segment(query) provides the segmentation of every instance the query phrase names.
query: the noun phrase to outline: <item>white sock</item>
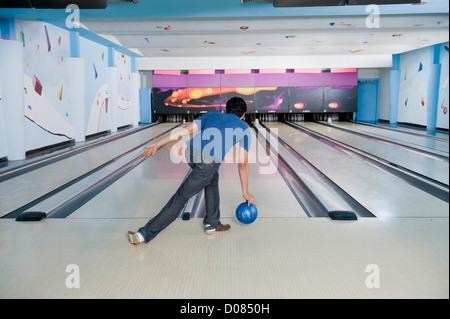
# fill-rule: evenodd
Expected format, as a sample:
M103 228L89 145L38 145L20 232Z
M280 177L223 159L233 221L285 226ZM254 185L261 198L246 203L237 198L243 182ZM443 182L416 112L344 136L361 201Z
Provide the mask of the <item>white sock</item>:
M145 241L144 237L139 233L141 232L136 232L137 237L138 236L140 244L141 243Z

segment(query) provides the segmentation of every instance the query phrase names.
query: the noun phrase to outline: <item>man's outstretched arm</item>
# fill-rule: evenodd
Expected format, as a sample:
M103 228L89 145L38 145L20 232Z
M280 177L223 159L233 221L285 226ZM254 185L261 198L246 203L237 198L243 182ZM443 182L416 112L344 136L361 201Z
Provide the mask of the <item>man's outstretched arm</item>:
M191 135L191 136L198 131L198 126L193 122L188 124L183 128L172 132L170 134L159 141L148 146L145 149L144 155L145 159L149 158L154 156L158 150L160 148L165 145L178 140L187 135Z
M238 170L241 183L243 196L247 203L257 205L256 200L253 196L249 194L248 189L248 179L249 175L248 164L248 153L244 148L240 147L239 149L239 153Z

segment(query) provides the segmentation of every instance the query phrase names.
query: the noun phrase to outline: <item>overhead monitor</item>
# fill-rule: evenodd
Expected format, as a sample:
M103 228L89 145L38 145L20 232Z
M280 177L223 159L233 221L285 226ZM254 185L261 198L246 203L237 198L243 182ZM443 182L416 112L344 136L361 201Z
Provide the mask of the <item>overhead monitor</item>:
M303 7L324 6L343 6L347 4L347 0L274 0L273 4L275 8L276 7Z
M420 3L422 0L274 0L273 4L275 8L276 7L304 7L327 6L334 6L357 5L367 5L371 4L382 5L401 4L405 4Z
M289 108L289 87L255 87L255 102L254 104L255 112L260 113L287 113Z
M221 87L222 112L226 112L226 104L229 99L233 97L240 97L246 102L247 106L247 113L254 113L255 109L254 107L255 93L255 87Z
M207 87L209 88L201 87L188 87L186 92L187 98L186 104L185 104L187 112L193 114L199 114L211 112L220 112L222 105L221 96L221 92L220 88L215 88Z
M152 104L153 112L159 114L187 114L185 103L186 104L186 88L166 87L160 87L158 88L152 88L152 95L153 99Z
M291 113L320 113L324 111L323 96L324 89L322 86L310 87L302 87L289 87L290 96L289 98L290 102L289 111Z
M328 113L357 112L357 105L358 87L356 86L351 87L343 86L331 86L327 87L324 87L324 111Z
M408 4L419 3L422 1L420 0L348 0L348 5L368 5L372 4L381 5L402 4Z
M33 6L38 9L63 9L72 4L77 5L81 9L105 9L107 6L107 0L33 0Z
M30 0L0 0L0 8L32 8L33 6L32 1Z

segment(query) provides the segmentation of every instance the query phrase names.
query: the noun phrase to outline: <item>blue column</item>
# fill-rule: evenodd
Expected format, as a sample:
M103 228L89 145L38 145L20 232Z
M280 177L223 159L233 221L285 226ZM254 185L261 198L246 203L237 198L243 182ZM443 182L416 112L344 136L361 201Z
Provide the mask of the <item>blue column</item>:
M397 55L393 55L393 67L390 73L390 112L389 119L390 125L396 126L398 117L398 112L399 96L401 71L399 70L400 60L400 55L396 54Z
M115 51L113 47L108 47L108 67L115 67L114 54Z
M79 33L75 31L70 31L70 43L71 57L74 58L80 58L80 50L79 37Z
M15 20L13 19L0 19L0 33L1 39L8 40L16 40L15 31Z
M131 71L132 73L136 73L137 72L136 67L136 58L134 57L130 57L131 59Z
M147 124L151 123L152 112L151 111L151 93L150 89L146 88L142 88L139 90L140 98L140 119L141 123L146 124Z
M441 64L439 63L440 49L440 45L431 46L431 62L428 67L427 80L427 131L432 134L435 132L436 128L437 116L438 104L439 88L440 80Z

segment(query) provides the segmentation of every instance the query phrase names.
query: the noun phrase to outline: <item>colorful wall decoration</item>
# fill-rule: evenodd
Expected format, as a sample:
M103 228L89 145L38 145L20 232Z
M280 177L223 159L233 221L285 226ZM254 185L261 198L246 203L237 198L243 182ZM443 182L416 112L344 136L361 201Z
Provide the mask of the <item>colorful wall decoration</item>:
M260 113L268 113L272 112L287 113L289 110L289 100L290 88L286 87L255 87L254 107L256 112L256 110Z
M290 109L300 112L304 110L309 110L314 113L319 113L323 112L324 108L324 87L320 86L300 86L298 87L290 88L289 93L290 105Z
M425 126L427 125L427 70L428 66L431 62L431 52L429 48L425 48L404 53L400 55L400 68L401 74L399 95L398 122L415 124Z
M22 43L24 52L24 108L26 120L25 148L29 150L69 140L74 138L74 127L72 122L70 105L65 96L65 91L69 76L65 62L66 58L70 57L70 47L69 32L46 23L34 21L17 20L15 25L16 33L16 39Z
M0 159L4 158L7 156L6 143L6 138L5 125L3 115L1 111L3 107L2 90L2 86L0 82Z
M131 58L119 52L114 52L114 58L115 66L118 70L118 90L117 105L121 111L121 115L119 118L120 120L118 124L119 126L123 125L130 124L130 119L132 115L131 104Z
M105 131L109 129L110 113L108 109L108 48L104 46L84 38L80 38L80 56L84 57L85 61L85 95L86 135L91 135L100 132Z
M83 141L86 136L109 130L113 131L119 127L139 123L139 76L133 66L135 59L118 51L127 52L126 48L118 48L115 44L110 47L81 36L79 32L67 30L42 21L14 19L2 22L6 27L1 29L15 30L12 35L8 33L2 41L16 44L20 54L20 58L6 56L6 60L21 62L23 53L23 69L8 70L10 78L14 72L20 79L23 75L24 84L19 91L13 94L21 99L14 98L22 104L21 92L23 92L23 112L24 124L18 124L20 133L24 135L25 145L20 147L20 152L14 153L14 158L23 159L26 152L65 142ZM0 139L0 155L5 152L5 142ZM117 97L111 104L108 98L113 95Z
M440 76L439 95L438 99L437 122L437 127L449 129L449 42L440 45L440 55L441 71Z
M132 91L131 78L132 70L131 57L116 51L113 52L113 63L117 73L110 74L108 69L109 67L109 51L107 47L86 39L80 38L80 45L81 56L85 59L86 65L86 100L85 104L86 110L86 136L109 130L113 124L117 127L128 125L134 122L133 118L134 110L132 106ZM111 100L109 92L111 89L108 84L110 80L116 83L117 92L114 95L118 97L114 104ZM115 123L112 124L113 119L112 112L116 112L115 119ZM114 78L110 79L111 75Z
M255 70L238 74L228 74L219 70L214 74L202 75L181 73L177 74L153 74L153 113L168 114L193 113L197 114L218 111L224 112L226 103L229 98L236 96L243 98L247 103L248 113L300 113L311 112L315 113L328 112L357 112L357 69L348 70L342 69L335 72L326 71L322 72L307 72L307 70L287 70L283 73L259 73ZM170 84L178 85L173 88Z

